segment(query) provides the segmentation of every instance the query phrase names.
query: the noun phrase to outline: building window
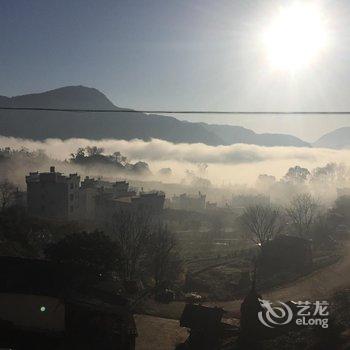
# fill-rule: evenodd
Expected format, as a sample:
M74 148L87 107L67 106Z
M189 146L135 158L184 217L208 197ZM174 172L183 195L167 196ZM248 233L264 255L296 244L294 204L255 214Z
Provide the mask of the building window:
M70 189L73 189L74 188L74 184L72 182L70 185Z
M70 194L70 201L73 201L74 199L74 194Z
M72 206L70 206L70 212L73 212L74 211L74 207Z

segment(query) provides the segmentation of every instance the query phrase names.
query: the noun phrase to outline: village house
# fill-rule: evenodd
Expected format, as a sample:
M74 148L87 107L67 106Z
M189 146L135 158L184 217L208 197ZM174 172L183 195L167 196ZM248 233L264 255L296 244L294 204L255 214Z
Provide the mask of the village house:
M99 218L109 217L115 213L122 212L128 212L132 211L145 212L153 214L158 214L164 209L165 196L164 192L160 191L151 191L149 192L141 192L137 195L133 195L117 196L109 193L105 193L101 192L96 198L96 212Z
M80 218L88 220L94 219L98 219L102 214L105 215L104 208L106 202L115 198L136 196L136 191L129 188L129 183L125 181L108 182L101 179L96 179L88 177L85 177L81 184L80 191Z
M286 271L300 273L305 273L311 270L313 262L312 259L312 243L310 240L300 237L285 235L280 235L265 244L260 260L260 266L263 273L265 272L269 274L281 271Z
M55 167L51 167L49 172L38 173L40 172L31 173L26 177L27 189L27 203L28 211L31 215L53 219L80 220L103 220L110 217L115 213L119 211L147 211L153 214L160 213L164 206L165 199L165 195L162 191L139 192L129 187L129 183L125 180L121 181L111 182L87 177L80 183L80 176L76 174L71 174L67 176L55 171Z
M178 196L173 196L172 199L171 204L171 208L174 209L192 211L201 211L205 209L206 205L206 195L201 193L200 191L197 195L189 195L185 193L182 194Z
M55 171L55 167L50 167L50 172L45 172L41 173L37 172L33 172L26 176L27 192L27 203L28 211L30 215L56 219L76 219L79 215L79 191L80 177L76 174L71 174L67 176Z
M209 307L190 303L185 306L180 319L180 327L184 327L189 329L189 336L183 345L176 349L217 350L226 349L226 345L232 344L232 340L238 335L238 328L223 321L224 312L225 313L223 309L215 307ZM227 349L231 349L230 345Z

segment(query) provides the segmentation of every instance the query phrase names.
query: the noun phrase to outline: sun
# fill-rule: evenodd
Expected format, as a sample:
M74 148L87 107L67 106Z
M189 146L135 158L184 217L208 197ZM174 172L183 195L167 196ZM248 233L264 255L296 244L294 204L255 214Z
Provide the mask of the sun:
M320 8L312 4L308 4L304 3L294 3L288 7L281 8L269 24L263 34L263 42L267 53L267 57L273 68L284 70L294 71L308 66L314 62L322 53L326 46L328 38L326 20Z

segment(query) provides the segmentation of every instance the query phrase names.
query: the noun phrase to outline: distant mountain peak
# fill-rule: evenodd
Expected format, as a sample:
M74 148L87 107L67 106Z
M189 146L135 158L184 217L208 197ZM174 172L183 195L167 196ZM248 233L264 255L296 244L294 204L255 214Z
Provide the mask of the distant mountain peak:
M342 127L335 130L324 135L314 143L315 148L316 147L329 148L339 149L346 148L350 148L350 127Z
M92 139L122 139L126 140L137 139L148 140L152 138L161 139L176 143L202 143L210 145L228 145L240 143L268 146L284 146L307 147L311 145L291 135L268 134L257 134L253 131L240 126L207 124L181 121L173 117L159 115L139 113L134 111L119 113L96 113L92 112L86 113L35 111L0 111L0 135L36 139L57 138L66 139L74 137ZM35 93L8 98L0 97L1 106L26 107L34 107L72 109L118 109L102 92L94 88L79 85L62 87L41 93Z
M26 107L63 108L88 108L107 109L116 108L116 106L101 92L97 89L80 85L75 86L67 86L39 93L35 93L11 97L6 100L9 105L15 105L19 107Z

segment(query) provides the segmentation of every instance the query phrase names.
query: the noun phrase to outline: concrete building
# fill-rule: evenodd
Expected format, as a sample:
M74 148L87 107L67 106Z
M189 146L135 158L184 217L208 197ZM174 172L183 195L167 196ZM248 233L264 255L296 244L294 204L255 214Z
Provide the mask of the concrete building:
M98 207L97 210L98 216L102 218L107 216L108 217L112 215L117 212L125 211L134 211L145 212L153 214L158 214L164 209L165 195L162 191L152 191L150 192L140 192L139 195L132 195L117 197L109 196L105 194L101 195L97 197L97 203Z
M26 176L27 190L27 202L28 210L31 215L50 218L61 219L76 219L79 215L79 191L80 177L76 174L71 174L67 176L55 171L55 167L50 167L50 172L39 173L39 172L30 173L30 175Z
M136 195L136 191L132 190L129 189L129 183L126 181L117 181L112 185L113 191L113 192L116 198Z
M96 200L97 196L99 196L101 192L105 191L112 192L112 187L110 182L105 181L101 179L97 179L86 176L81 183L79 200L80 204L79 203L80 209L80 219L94 220L96 216Z
M97 179L86 177L81 184L80 199L81 217L85 219L104 220L109 218L115 213L119 211L127 211L131 210L136 211L148 211L151 213L158 213L163 209L165 200L165 194L159 191L143 192L143 191L137 194L136 190L129 187L129 183L125 181L108 182Z
M109 216L111 212L115 211L115 201L120 198L124 198L124 200L130 200L131 197L136 196L136 191L129 188L129 183L126 181L122 181L110 182L92 178L86 177L81 184L80 195L80 204L81 212L80 217L89 220L93 219L93 220Z
M138 196L135 196L131 197L131 205L133 210L144 211L148 211L152 213L159 213L163 209L165 200L165 193L160 191L151 191L149 192L140 192Z
M198 195L188 195L185 193L178 196L173 196L171 204L171 207L174 209L192 211L200 211L205 209L206 201L206 195L201 193L202 192L198 192Z
M82 181L80 189L79 200L80 214L80 218L85 219L95 219L96 203L96 197L99 191L101 184L98 180L92 179L94 178L85 177L84 181Z
M163 209L165 200L165 194L159 191L143 192L138 193L134 190L129 188L129 183L125 181L108 182L101 179L96 179L87 177L82 181L80 187L80 177L76 174L71 174L67 176L55 171L55 167L51 167L50 172L42 173L36 172L26 176L27 190L27 201L28 211L31 215L45 218L73 220L77 219L86 220L105 220L110 218L115 212L132 210L137 211L147 211L153 214L159 213Z

